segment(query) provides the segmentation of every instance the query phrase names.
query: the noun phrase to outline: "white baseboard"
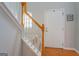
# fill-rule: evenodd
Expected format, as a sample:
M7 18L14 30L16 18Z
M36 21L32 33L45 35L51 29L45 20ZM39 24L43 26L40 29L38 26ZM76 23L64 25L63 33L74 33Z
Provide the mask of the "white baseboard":
M73 50L76 51L78 54L79 52L77 49L76 49Z
M74 48L62 48L65 49L69 50L73 50L78 53L79 53L79 50L78 50Z

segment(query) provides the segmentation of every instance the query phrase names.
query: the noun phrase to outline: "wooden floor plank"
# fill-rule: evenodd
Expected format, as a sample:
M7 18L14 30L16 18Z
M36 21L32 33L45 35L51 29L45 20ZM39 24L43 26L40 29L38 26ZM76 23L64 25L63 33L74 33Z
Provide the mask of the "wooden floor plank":
M68 50L60 48L45 48L45 56L79 56L79 54L76 52L72 50Z

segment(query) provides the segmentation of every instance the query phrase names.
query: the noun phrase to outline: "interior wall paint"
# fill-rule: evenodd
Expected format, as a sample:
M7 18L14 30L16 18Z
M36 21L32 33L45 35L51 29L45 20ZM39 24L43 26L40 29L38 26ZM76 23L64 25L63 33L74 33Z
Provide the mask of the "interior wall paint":
M6 14L0 7L0 53L8 53L8 55L13 55L11 56L16 55L20 55L20 51L19 53L20 49L18 48L20 48L19 44L20 46L20 37L17 36L21 36L17 34L21 34L20 33L18 29L15 24L16 23L13 23L9 17L8 18L8 14L7 16ZM17 45L18 45L18 46L17 47ZM18 51L17 52L17 50L18 50Z
M18 17L22 15L20 15L21 11L21 6L20 2L4 2L4 3L13 15L14 17L15 15L15 17L19 23L20 22L20 18L22 17Z
M75 46L76 50L78 50L79 52L79 2L75 2L74 4L75 4L74 8L75 7L76 19L76 29L75 27L76 31L76 35Z
M45 21L44 16L44 11L45 11L49 9L55 9L60 8L64 8L66 16L68 14L73 14L74 16L74 21L66 21L66 34L64 42L63 46L64 44L64 47L69 48L74 48L75 42L74 44L75 38L75 19L76 21L75 16L74 3L70 2L48 2L50 3L46 2L45 3L43 2L35 2L37 3L33 2L29 2L28 5L28 11L30 11L33 15L33 16L38 22L43 23L44 23L44 19ZM66 19L65 18L65 20L66 20Z
M36 56L35 52L30 48L24 40L22 40L22 56Z

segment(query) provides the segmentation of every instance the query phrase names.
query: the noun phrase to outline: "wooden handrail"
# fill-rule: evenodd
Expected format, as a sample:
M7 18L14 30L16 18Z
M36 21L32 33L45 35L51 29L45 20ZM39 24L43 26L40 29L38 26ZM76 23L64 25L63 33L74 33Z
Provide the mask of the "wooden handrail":
M42 25L37 22L33 17L32 18L28 12L27 14L27 3L26 2L22 2L21 4L22 8L22 16L24 12L28 17L29 15L29 19L30 17L32 21L34 23L42 30ZM24 27L23 20L23 15L22 18L21 23L22 27Z
M45 30L44 24L40 25L36 20L35 22L35 18L34 20L27 12L27 15L32 19L32 23L33 21L42 31L42 51L41 49L42 53L42 56L45 55L45 51L44 40L44 28Z
M26 13L28 17L29 15L29 19L30 17L32 21L34 23L42 30L42 25L40 24L32 17L27 13Z
M42 55L45 55L45 51L44 40L44 28L45 28L43 23L42 25L36 21L33 17L32 18L28 12L27 14L27 5L26 7L27 3L26 2L22 2L21 4L22 8L22 16L21 23L22 27L24 27L23 20L23 13L25 13L30 19L31 17L32 22L36 24L42 31L42 50L41 51Z

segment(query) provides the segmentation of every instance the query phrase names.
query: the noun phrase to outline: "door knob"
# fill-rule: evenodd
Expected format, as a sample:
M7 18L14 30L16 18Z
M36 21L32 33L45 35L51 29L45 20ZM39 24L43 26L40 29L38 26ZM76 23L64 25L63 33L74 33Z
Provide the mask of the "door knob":
M48 28L46 26L46 32L48 32Z

